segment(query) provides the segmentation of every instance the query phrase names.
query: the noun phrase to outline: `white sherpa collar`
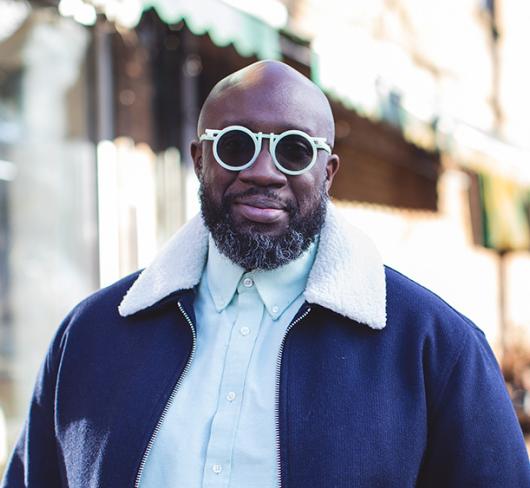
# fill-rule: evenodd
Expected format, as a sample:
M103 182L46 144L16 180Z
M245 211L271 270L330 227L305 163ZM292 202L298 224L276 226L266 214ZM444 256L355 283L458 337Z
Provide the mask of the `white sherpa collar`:
M384 267L380 255L371 240L362 232L346 223L336 208L330 204L320 237L319 246L313 267L310 273L304 295L307 302L318 304L346 317L375 329L382 329L386 324L386 292ZM206 258L208 245L208 231L202 221L201 216L197 215L176 233L167 243L152 263L139 276L127 292L118 308L121 316L128 316L153 305L176 291L192 288L198 284L201 278Z

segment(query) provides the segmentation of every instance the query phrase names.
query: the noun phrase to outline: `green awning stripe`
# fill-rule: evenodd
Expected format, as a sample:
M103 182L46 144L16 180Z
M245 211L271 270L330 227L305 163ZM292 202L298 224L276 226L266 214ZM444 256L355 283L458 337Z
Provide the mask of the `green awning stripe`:
M194 34L199 35L207 34L217 46L224 47L233 44L238 53L243 57L255 56L260 59L280 59L280 45L279 34L275 29L259 19L238 10L218 0L146 0L143 4L143 10L154 8L165 23L173 24L185 19L187 25Z

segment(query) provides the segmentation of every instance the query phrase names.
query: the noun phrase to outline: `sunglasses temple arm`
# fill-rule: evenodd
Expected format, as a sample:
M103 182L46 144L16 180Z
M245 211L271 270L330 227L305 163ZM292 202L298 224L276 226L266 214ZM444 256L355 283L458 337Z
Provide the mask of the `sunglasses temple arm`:
M327 143L322 141L318 141L316 144L316 146L319 150L320 149L324 150L330 154L332 153L332 151L330 147Z
M214 141L218 135L220 131L218 130L206 129L204 133L199 137L199 141L210 140L210 141Z

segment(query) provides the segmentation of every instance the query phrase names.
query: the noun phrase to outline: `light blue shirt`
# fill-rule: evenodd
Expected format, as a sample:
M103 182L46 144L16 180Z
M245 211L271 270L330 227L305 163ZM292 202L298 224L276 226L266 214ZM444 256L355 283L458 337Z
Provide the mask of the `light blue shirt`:
M276 384L277 362L281 343L287 328L304 301L303 293L316 253L316 244L298 259L276 270L248 272L220 254L210 236L207 262L194 304L197 330L196 349L186 374L150 451L141 479L141 488L247 487L268 488L278 485L278 451L276 433Z

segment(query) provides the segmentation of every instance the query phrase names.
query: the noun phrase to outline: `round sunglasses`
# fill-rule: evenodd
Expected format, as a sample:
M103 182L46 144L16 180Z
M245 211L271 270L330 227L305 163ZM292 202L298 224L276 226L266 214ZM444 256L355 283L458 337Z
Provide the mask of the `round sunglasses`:
M316 162L318 149L322 149L331 155L331 148L323 137L312 137L301 130L288 130L280 134L255 132L243 126L233 125L220 130L208 129L200 137L200 141L213 141L213 153L216 160L223 168L233 171L241 171L251 166L256 160L260 152L263 139L269 139L269 151L275 165L279 170L288 175L299 175L309 170Z

